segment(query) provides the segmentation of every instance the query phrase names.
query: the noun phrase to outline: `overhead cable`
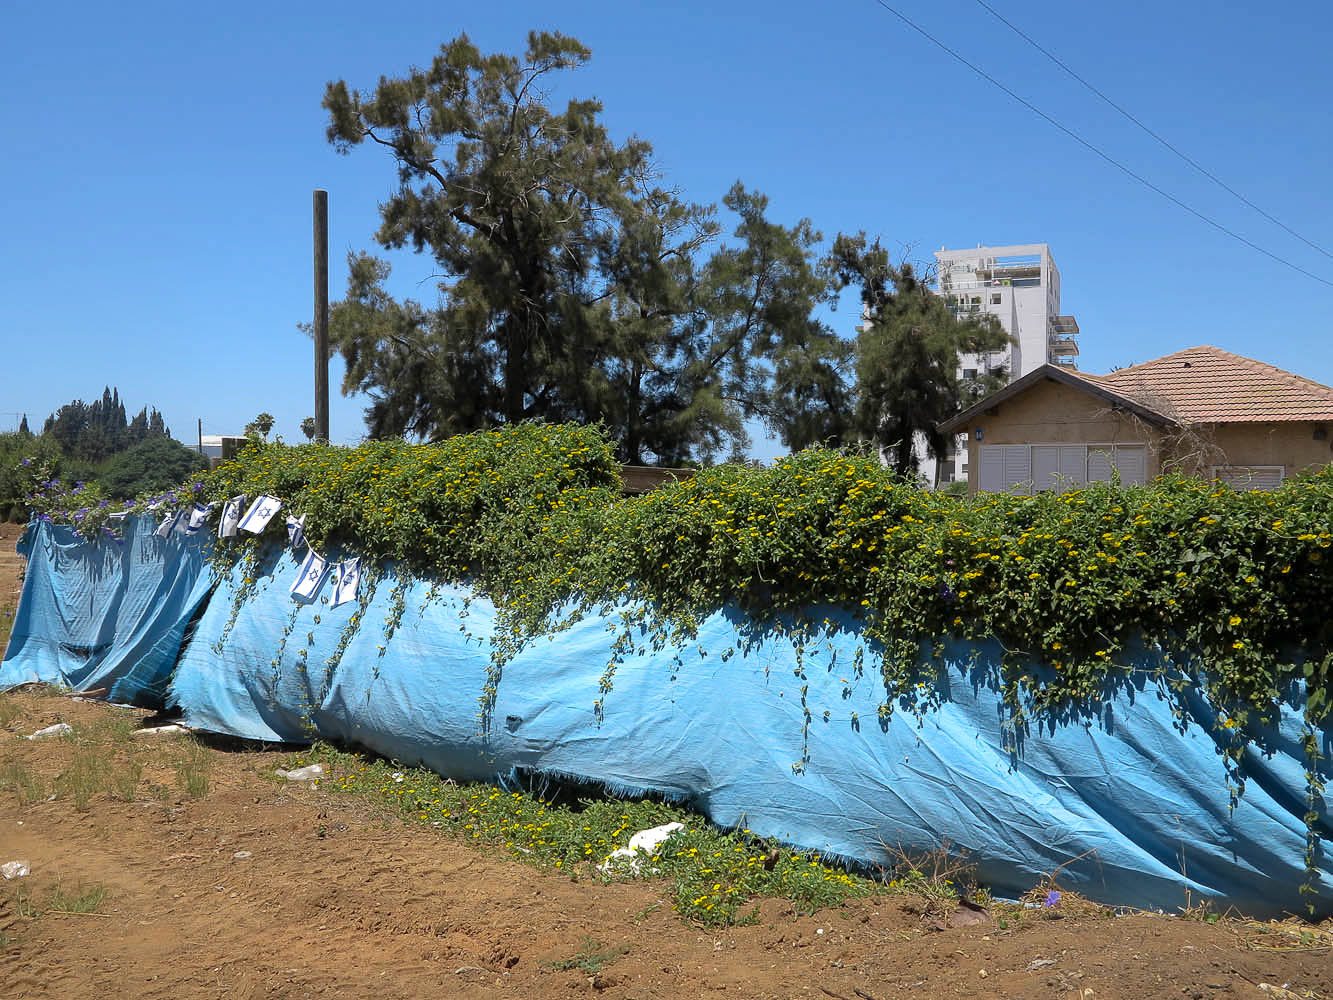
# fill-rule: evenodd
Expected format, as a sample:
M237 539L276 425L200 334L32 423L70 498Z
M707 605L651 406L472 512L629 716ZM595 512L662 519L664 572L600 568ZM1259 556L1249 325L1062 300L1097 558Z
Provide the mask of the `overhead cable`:
M884 0L874 1L928 40L1016 101L1123 173L1213 228L1276 262L1327 286L1333 287L1333 282L1263 247L1211 218L1152 182L1125 164L1110 155L1021 96L981 68L931 34Z
M1170 142L1075 71L1069 66L1001 14L985 0L976 0L977 3L1107 104L1189 165L1269 221L1325 256L1333 260L1333 254L1284 223L1242 194Z

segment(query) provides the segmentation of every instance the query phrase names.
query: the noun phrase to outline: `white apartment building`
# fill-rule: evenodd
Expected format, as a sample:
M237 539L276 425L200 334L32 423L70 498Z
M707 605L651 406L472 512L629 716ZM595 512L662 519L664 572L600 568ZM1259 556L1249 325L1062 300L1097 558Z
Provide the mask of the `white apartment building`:
M1013 343L1005 350L985 355L964 355L960 360L960 374L967 378L1003 367L1010 382L1047 363L1076 369L1078 325L1073 316L1061 314L1061 279L1047 243L981 247L965 250L942 249L934 254L937 262L937 290L957 315L987 313L996 316ZM924 455L919 469L928 484L939 485L968 477L966 439L959 439L949 456L937 470L935 461Z

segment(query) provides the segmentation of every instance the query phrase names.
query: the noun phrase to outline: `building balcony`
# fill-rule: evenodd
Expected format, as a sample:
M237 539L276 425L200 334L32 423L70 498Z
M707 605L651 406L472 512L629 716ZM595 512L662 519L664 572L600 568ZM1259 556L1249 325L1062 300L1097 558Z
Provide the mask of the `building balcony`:
M1048 339L1048 355L1054 358L1070 358L1077 357L1080 353L1077 341L1073 336L1053 336Z

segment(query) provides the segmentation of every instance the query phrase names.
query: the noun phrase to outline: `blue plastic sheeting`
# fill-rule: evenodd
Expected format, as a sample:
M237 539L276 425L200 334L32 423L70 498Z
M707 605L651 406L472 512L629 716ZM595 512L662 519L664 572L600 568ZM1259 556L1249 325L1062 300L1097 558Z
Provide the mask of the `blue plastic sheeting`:
M1322 853L1312 895L1303 895L1307 797L1298 690L1279 725L1239 762L1240 796L1234 807L1219 742L1227 733L1201 698L1184 696L1176 714L1143 672L1108 695L1096 714L1050 719L1016 730L996 688L999 648L945 643L939 707L918 720L903 711L881 721L882 682L872 669L857 673L855 624L833 615L799 658L790 641L739 616L718 613L703 621L696 643L631 657L619 665L599 723L594 708L619 621L594 617L534 642L504 666L489 724L483 729L478 699L486 685L495 608L466 590L413 581L401 595L405 610L394 634L386 635L394 599L392 577L380 582L357 630L344 632L358 605L297 604L288 595L299 561L276 551L260 566L260 588L231 618L238 568L211 601L180 661L169 694L191 725L253 739L303 742L315 736L358 745L457 779L503 779L522 771L586 779L626 793L656 792L687 803L718 823L869 864L889 863L897 850L928 851L946 841L976 861L981 881L1001 895L1020 895L1058 867L1062 883L1105 903L1169 909L1207 898L1258 915L1333 909L1333 871ZM1319 836L1333 837L1327 804L1316 800ZM1318 733L1327 781L1330 732Z
M201 538L184 536L156 537L151 519L126 518L123 540L88 544L68 527L33 521L20 539L17 550L27 558L27 571L7 650L0 666L0 690L27 682L46 682L84 690L105 688L110 701L160 707L190 619L211 589Z

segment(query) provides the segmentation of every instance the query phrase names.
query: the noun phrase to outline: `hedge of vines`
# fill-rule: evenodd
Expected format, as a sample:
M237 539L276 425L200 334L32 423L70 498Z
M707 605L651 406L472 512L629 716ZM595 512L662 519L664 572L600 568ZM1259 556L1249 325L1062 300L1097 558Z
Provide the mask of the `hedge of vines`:
M594 609L627 608L662 641L689 635L697 619L730 602L800 631L801 615L825 605L842 605L860 616L884 678L887 705L918 690L922 646L947 635L998 639L1006 650L1004 681L1038 707L1096 700L1132 643L1193 655L1171 667L1192 672L1236 728L1269 717L1297 679L1307 682L1306 718L1321 723L1333 709L1333 470L1292 480L1274 492L1237 492L1213 483L1176 477L1134 487L1103 484L1061 494L959 498L919 491L867 457L809 449L762 469L728 465L702 470L692 479L639 497L622 497L611 445L595 426L525 424L422 446L389 440L353 448L255 443L235 459L166 498L167 503L269 493L283 498L285 511L306 515L306 534L317 547L333 546L442 581L466 583L494 600L515 643ZM219 547L223 559L250 557L260 540ZM277 541L285 532L279 516L264 533Z

